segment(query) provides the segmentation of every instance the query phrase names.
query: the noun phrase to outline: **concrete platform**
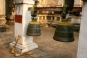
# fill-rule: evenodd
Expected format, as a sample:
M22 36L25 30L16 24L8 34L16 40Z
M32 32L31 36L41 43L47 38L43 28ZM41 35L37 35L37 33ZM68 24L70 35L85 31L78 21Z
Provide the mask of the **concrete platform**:
M50 27L46 28L47 27L41 27L41 36L37 36L39 37L35 36L34 38L34 42L38 44L39 46L39 48L32 51L30 51L34 53L31 55L24 55L19 57L15 57L14 54L12 54L10 53L11 49L9 47L9 41L10 43L13 39L14 41L14 31L13 33L14 29L12 25L11 28L12 33L0 33L0 40L3 39L1 40L6 39L3 41L0 41L0 42L1 46L0 44L0 58L76 58L77 56L78 41L78 39L79 33L75 32L74 33L75 41L73 42L61 42L53 40L53 36L54 34L55 28ZM1 43L2 42L2 45Z

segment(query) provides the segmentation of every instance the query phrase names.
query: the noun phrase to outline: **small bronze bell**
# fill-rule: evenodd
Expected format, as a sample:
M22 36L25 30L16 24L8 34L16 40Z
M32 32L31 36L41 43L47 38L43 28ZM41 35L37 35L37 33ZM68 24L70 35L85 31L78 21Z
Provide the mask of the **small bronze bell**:
M32 21L30 22L29 23L27 30L27 31L26 35L31 36L40 36L41 34L40 24L41 23L37 22L37 10L35 10L36 5L37 7L38 1L37 0L33 0L35 1L33 7L31 9L31 13Z
M53 37L54 40L64 42L73 42L74 40L73 31L72 24L66 21L67 22L63 21L65 22L59 22L56 28L55 33Z
M30 22L29 23L26 35L31 36L40 36L41 35L41 31L39 22L38 22L34 20L33 20Z

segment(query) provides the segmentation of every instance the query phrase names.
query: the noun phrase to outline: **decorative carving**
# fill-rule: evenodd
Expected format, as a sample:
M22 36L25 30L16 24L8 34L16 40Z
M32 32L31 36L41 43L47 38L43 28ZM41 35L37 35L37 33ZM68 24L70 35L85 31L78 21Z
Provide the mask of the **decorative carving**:
M5 0L0 0L0 25L4 25L6 23L5 16Z
M42 5L44 7L54 7L58 5L58 0L39 0L40 5Z
M13 25L14 23L14 18L15 12L14 14L15 6L13 2L15 0L9 0L9 4L10 12L7 16L6 18L7 20L7 24L9 25Z
M82 7L83 3L83 0L80 0L80 4Z
M80 7L80 0L74 0L74 7Z

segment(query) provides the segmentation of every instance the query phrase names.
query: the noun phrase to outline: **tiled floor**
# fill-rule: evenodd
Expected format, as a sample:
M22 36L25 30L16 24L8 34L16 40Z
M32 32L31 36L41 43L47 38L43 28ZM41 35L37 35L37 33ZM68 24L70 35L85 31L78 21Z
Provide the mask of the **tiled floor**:
M0 44L2 42L2 43L4 43L0 45L0 58L76 58L77 54L78 40L78 36L80 35L76 32L74 32L75 41L73 42L61 42L53 40L53 36L54 34L55 28L50 27L46 28L47 27L41 27L41 36L35 36L34 38L34 42L38 44L39 47L37 47L39 48L32 51L34 53L31 55L24 55L19 57L15 57L14 54L12 54L10 53L11 49L9 47L9 42L11 42L14 38L14 34L13 30L14 32L14 28L15 27L11 26L11 29L13 33L3 33L1 34L0 32L0 39L5 39L4 42L3 42L1 40Z

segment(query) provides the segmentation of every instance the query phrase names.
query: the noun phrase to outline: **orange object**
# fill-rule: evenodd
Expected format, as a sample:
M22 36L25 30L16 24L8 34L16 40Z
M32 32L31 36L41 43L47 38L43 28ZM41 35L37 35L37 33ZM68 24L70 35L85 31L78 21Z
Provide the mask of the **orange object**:
M11 53L14 53L16 49L16 46L18 42L21 37L19 34L15 44L14 45L11 51Z

